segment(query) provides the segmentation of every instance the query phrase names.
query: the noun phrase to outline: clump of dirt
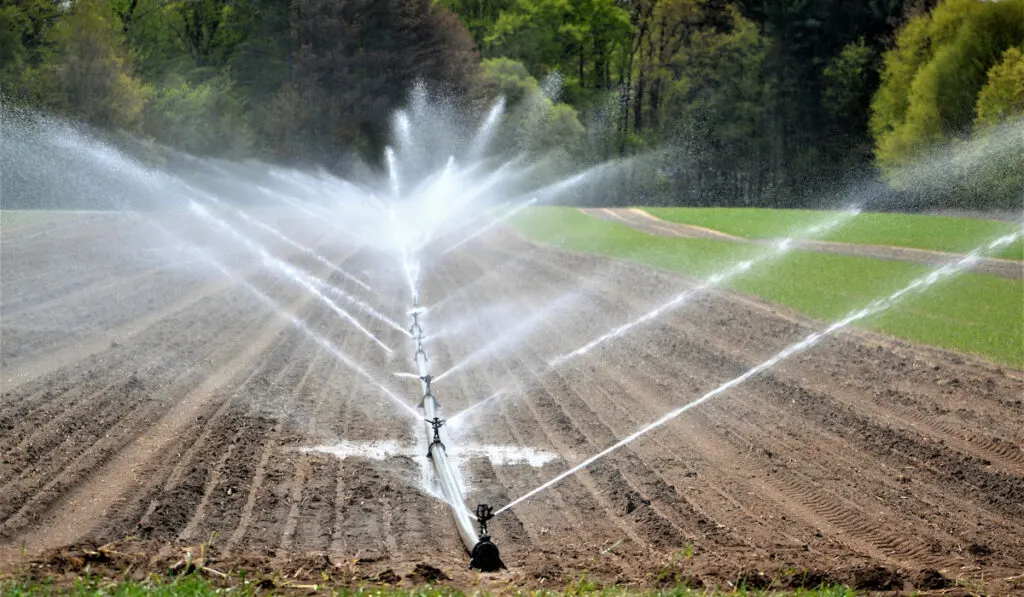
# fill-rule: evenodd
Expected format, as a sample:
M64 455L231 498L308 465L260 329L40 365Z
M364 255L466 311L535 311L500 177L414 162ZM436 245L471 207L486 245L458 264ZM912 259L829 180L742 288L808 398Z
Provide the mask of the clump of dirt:
M759 571L751 571L742 574L736 579L735 584L739 587L745 589L764 590L773 585L773 579L764 573Z
M29 569L39 572L41 576L51 575L76 574L87 568L99 570L110 569L125 569L146 560L138 554L119 551L116 545L111 544L100 546L89 544L80 544L51 550L29 563Z
M852 587L857 590L888 591L901 590L907 580L900 573L881 566L878 566L854 571L849 582Z
M401 581L401 577L390 568L389 568L380 572L369 580L374 583L383 584L396 584Z
M259 581L255 584L255 588L269 591L273 590L278 587L273 580L268 578L264 578Z
M430 583L440 581L448 581L452 579L440 569L425 563L418 563L410 574L405 577L414 582Z
M531 576L538 581L550 581L560 579L564 572L557 562L550 560L539 568L532 571Z
M945 589L951 586L952 582L935 569L926 569L919 572L915 578L914 582L915 588L926 590L940 590Z

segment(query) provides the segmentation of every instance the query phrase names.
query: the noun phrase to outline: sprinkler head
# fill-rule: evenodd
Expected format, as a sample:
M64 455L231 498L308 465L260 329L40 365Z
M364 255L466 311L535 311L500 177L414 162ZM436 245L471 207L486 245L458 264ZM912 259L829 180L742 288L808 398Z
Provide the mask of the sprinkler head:
M441 441L439 434L440 429L444 425L446 421L439 418L440 417L435 417L432 419L425 419L425 421L431 425L433 430L433 441L436 443L440 443Z
M483 537L488 535L487 526L488 521L494 517L493 508L486 504L479 504L476 509L475 515L480 526L480 533Z
M433 458L433 449L435 446L439 447L442 451L446 452L446 448L440 437L439 432L441 428L446 422L438 417L434 417L433 419L425 419L425 421L433 427L433 439L428 447L427 458Z

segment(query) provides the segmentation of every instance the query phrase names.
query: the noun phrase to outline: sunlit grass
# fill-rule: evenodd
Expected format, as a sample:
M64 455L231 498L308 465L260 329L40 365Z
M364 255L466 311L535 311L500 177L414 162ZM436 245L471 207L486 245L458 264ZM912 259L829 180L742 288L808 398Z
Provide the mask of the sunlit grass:
M998 221L946 216L876 213L861 213L845 225L830 232L819 239L840 242L884 245L963 253L993 238L1021 229L1021 224ZM695 225L743 237L756 239L786 237L795 234L820 222L827 216L820 211L749 208L644 208L648 213L670 222ZM1024 260L1024 240L1019 240L991 256L1009 259Z
M1024 282L967 272L921 293L912 295L885 312L858 322L857 326L916 342L983 356L1004 364L1024 369ZM934 269L930 266L794 250L781 259L764 262L763 266L732 279L726 284L728 288L765 299L820 320L831 321L905 286L908 282ZM764 252L767 248L713 240L655 237L620 224L589 217L572 208L531 208L515 219L514 225L530 238L572 250L590 252L702 278Z
M465 597L467 593L453 588L428 586L412 587L334 587L327 585L277 586L260 581L234 577L214 582L196 574L179 577L152 576L147 580L114 580L97 577L81 577L70 583L45 580L0 581L0 594L4 597L22 597L52 595L68 595L74 597L168 597L184 595L198 597L229 594L247 597L259 594L316 594L343 597ZM856 592L842 586L780 591L772 590L751 590L740 586L729 590L711 589L694 589L681 585L653 591L643 591L632 587L604 586L588 582L569 584L564 590L520 591L511 586L501 589L500 595L527 595L534 597L711 597L722 595L800 597L852 597ZM469 595L485 595L492 594L485 590L474 589Z

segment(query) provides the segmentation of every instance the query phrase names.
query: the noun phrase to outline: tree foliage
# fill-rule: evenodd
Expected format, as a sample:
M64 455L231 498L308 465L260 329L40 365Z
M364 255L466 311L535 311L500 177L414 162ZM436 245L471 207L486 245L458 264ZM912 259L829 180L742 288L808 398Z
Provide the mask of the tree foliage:
M104 128L124 129L197 154L255 155L279 161L339 167L352 152L379 160L392 113L419 83L444 94L452 103L480 113L501 95L507 107L496 147L506 151L561 151L558 160L596 161L661 147L615 196L659 203L807 205L843 185L876 177L880 168L887 180L936 148L988 139L1024 113L1024 0L814 0L268 0L4 0L0 5L0 93ZM993 164L991 188L976 187L971 201L1005 201L1014 191L1015 179Z
M480 76L481 89L490 96L506 98L508 108L499 145L507 150L517 152L562 150L570 155L579 156L583 148L586 129L580 122L576 110L570 105L553 101L522 63L506 58L483 60Z
M252 134L246 121L244 105L237 96L230 78L223 75L198 84L192 84L183 78L164 84L148 104L145 115L145 131L165 143L193 154L243 156L249 153L253 144Z
M18 0L0 4L0 87L7 93L23 91L27 82L24 75L33 69L38 68L54 43L51 32L54 25L63 13L58 2L51 0Z
M673 55L668 64L671 74L666 85L663 111L676 117L664 120L666 133L674 135L676 143L683 151L678 176L687 183L684 187L695 195L692 202L702 203L717 202L748 204L765 191L764 187L774 183L767 169L771 162L767 158L771 148L761 133L766 125L766 104L771 87L763 75L762 66L766 57L767 43L753 23L733 10L727 29L704 28L693 33L688 42Z
M472 39L455 16L429 0L297 0L295 31L297 47L292 77L310 120L296 124L319 152L341 151L343 142L354 140L378 155L383 148L389 115L404 100L417 80L459 96L470 92L477 59Z
M75 118L100 127L130 129L137 128L149 91L132 74L117 35L117 28L105 4L99 0L81 0L70 7L68 13L56 22L49 33L52 44L43 52L43 59L38 67L30 70L26 75L28 90L41 102L64 112Z
M981 137L983 143L996 146L1008 136L1013 137L1015 132L1019 140L1024 126L1024 51L1019 47L1011 47L1003 55L1003 59L988 72L986 83L979 93L976 107L975 134ZM991 147L979 178L985 181L987 188L983 189L985 203L996 203L1011 209L1019 208L1024 191L1024 155L1019 146L1010 145L1009 147ZM1002 125L1010 127L1008 132L999 130ZM993 134L997 139L990 139Z
M939 4L932 13L915 16L897 38L896 48L886 55L881 87L872 104L871 130L876 142L875 154L881 168L890 170L908 162L939 143L954 138L965 138L970 135L978 116L977 103L991 68L1000 61L1007 49L1024 43L1024 0L1004 0L1000 2L978 2L974 0L948 0Z
M863 133L864 125L863 116L869 109L872 92L877 81L878 52L861 38L856 42L848 43L840 53L829 61L823 72L824 78L824 86L822 94L822 103L825 110L836 122L841 123L837 130L849 133L853 131Z
M1010 47L1003 55L1003 59L989 70L985 84L978 94L975 127L983 130L1013 119L1024 116L1024 47Z
M390 112L406 98L417 80L456 96L474 97L478 55L469 32L452 12L430 0L69 0L20 0L0 6L0 82L6 94L20 96L39 106L101 127L132 130L193 153L236 155L257 154L287 161L311 161L330 165L357 146L373 156L380 155Z
M611 88L614 70L627 50L632 27L628 13L613 0L517 0L500 11L482 38L487 54L493 56L505 56L522 62L530 72L538 76L545 76L557 71L564 76L565 90L569 101L585 102L591 97L586 90L605 90Z

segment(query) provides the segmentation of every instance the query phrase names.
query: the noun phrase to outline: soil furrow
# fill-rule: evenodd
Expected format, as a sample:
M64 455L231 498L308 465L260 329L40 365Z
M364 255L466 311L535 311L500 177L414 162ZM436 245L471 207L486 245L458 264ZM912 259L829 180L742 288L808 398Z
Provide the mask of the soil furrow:
M439 567L457 583L477 586L447 507L429 494L422 424L403 414L370 382L222 274L186 266L150 271L158 255L130 257L108 241L163 251L127 220L97 220L67 235L40 235L4 245L3 298L4 365L0 436L1 555L6 566L22 565L21 544L45 571L75 560L73 544L112 541L160 567L201 545L217 567L296 572L304 580L408 577L419 562ZM681 580L713 586L741 582L750 588L841 581L864 591L883 586L937 586L958 577L1001 595L1018 590L1001 580L1019 573L1024 495L1024 375L976 359L849 330L716 398L501 515L490 526L517 583L525 589L566 585L586 572L588 579L656 584ZM547 363L692 288L693 280L620 261L545 247L497 230L433 262L425 255L420 287L429 337L428 348L434 375L473 354L475 361L434 385L447 418L504 387L508 393L447 430L454 449L486 443L550 451L558 457L542 467L500 462L477 454L461 457L470 503L506 504L638 428L748 370L822 325L758 300L720 290L706 293L553 369ZM198 226L192 238L411 405L419 398L419 382L391 374L413 369L409 337L336 296L338 303L396 351L389 355L293 282L253 264L253 255ZM257 233L268 250L406 326L411 296L400 263L378 251L349 247L334 234L317 246L318 253L374 287L368 292L317 259ZM395 442L398 453L384 459L303 451L339 442ZM262 215L292 237L307 243L317 229L269 210ZM516 332L514 341L479 355L492 340Z

